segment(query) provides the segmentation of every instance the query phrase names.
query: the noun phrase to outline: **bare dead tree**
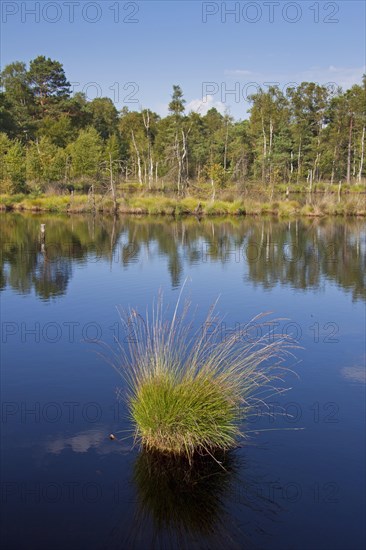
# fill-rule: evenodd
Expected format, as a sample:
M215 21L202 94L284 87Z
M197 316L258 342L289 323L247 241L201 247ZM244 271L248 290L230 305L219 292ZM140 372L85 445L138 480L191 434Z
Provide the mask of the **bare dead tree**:
M141 186L143 184L142 179L141 163L141 159L140 155L136 142L134 132L135 131L131 130L132 140L136 154L137 159L138 173L138 179Z
M147 171L148 187L150 190L152 186L153 176L153 170L152 147L151 139L150 124L150 112L148 108L147 110L142 112L143 122L145 127L147 140L148 140L148 157L147 161L148 165Z
M361 140L361 152L359 169L358 176L357 178L359 182L361 182L362 174L364 159L364 152L365 132L365 126L363 126L363 128Z

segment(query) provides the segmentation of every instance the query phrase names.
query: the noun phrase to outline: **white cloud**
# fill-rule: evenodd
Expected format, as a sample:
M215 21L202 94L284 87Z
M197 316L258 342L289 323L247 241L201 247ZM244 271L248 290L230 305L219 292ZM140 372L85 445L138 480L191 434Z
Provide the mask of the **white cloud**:
M341 375L349 381L358 383L362 384L366 384L366 371L364 366L354 366L350 367L345 367L341 369Z
M221 114L224 114L227 107L225 104L220 101L215 101L213 96L209 94L200 99L194 99L187 104L186 108L187 112L193 111L198 113L204 116L208 111L208 110L212 108L216 108Z

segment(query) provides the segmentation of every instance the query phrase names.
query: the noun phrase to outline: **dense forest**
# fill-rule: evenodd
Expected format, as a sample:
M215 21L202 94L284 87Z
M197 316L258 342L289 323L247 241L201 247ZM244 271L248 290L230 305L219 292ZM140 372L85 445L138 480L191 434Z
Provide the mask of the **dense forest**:
M111 99L102 97L90 101L81 93L73 94L61 63L39 55L27 65L17 61L6 66L1 73L0 114L0 193L25 193L61 192L72 189L86 191L90 185L108 188L109 182L136 184L143 189L173 188L182 194L201 185L219 189L234 183L241 188L255 184L272 187L282 184L291 190L306 186L310 190L321 183L327 185L343 183L356 186L364 181L366 175L364 159L366 115L366 75L361 84L344 91L340 88L334 92L316 83L305 82L282 93L275 85L250 96L249 119L236 121L228 114L222 115L213 107L204 116L196 112L186 112L184 96L180 86L174 84L167 117L161 117L147 108L132 112L125 106L119 113Z

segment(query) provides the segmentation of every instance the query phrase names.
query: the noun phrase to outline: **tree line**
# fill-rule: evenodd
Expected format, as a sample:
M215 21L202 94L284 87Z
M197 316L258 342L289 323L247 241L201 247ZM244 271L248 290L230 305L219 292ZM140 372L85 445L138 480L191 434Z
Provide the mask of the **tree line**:
M119 112L110 98L101 97L89 101L82 92L73 94L61 63L39 55L27 64L17 61L6 66L0 74L1 87L0 98L0 189L2 193L41 192L53 185L55 189L87 189L90 185L111 187L112 193L118 183L137 183L144 189L174 187L179 194L207 185L215 193L216 189L236 184L242 189L247 185L259 183L270 188L283 183L289 190L306 185L309 190L315 184L362 183L365 177L366 74L360 85L356 84L347 90L333 90L312 82L304 82L283 92L276 85L250 95L249 119L236 121L228 113L222 114L212 107L204 116L198 112L186 112L185 101L181 87L174 84L169 107L169 114L163 118L146 107L132 112L126 106Z

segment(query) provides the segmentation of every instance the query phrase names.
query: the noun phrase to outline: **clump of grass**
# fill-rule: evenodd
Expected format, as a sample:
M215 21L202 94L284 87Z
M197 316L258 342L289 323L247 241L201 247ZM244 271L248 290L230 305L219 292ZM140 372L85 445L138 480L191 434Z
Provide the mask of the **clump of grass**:
M275 212L275 207L270 203L264 203L260 206L260 210L261 214L274 214Z
M278 206L278 215L281 217L285 217L295 215L299 213L300 207L299 203L296 201L291 200L289 201L281 201Z
M248 417L252 408L262 402L266 392L272 395L275 390L273 382L281 378L284 370L281 364L293 345L288 337L272 338L270 342L262 337L255 341L240 341L237 333L222 339L219 320L211 309L203 326L197 331L193 331L193 319L188 320L189 304L180 305L179 297L171 320L165 320L161 296L150 313L146 311L146 321L134 309L120 313L129 333L128 346L119 345L122 361L112 363L127 382L127 401L130 417L133 425L134 439L145 450L192 459L195 454L209 454L230 449L236 446L240 437L246 435L241 430L242 420Z
M191 197L186 197L182 199L181 198L180 205L187 211L185 212L192 213L194 212L200 203L202 208L204 205L199 199Z
M20 202L24 199L24 194L17 194L13 195L1 194L0 197L0 209L5 210L9 209L9 210L13 209L16 204Z
M245 200L244 207L246 214L251 215L257 215L261 214L261 205L260 203L249 198Z
M193 455L194 451L213 448L227 449L232 447L236 431L234 420L236 415L236 400L232 389L222 375L214 376L210 373L198 373L194 377L186 373L182 376L176 373L163 372L154 374L142 381L130 401L131 413L139 433L142 443L150 450L158 450L176 455L185 454L189 456Z
M168 198L155 196L156 197L145 197L132 197L129 202L129 207L128 205L127 211L131 213L139 213L153 215L171 215L174 213L175 203L174 201Z
M231 203L229 203L228 208L228 213L231 214L237 215L241 215L245 214L245 210L243 204L241 200L235 200Z
M224 215L228 214L229 208L229 203L219 200L215 200L217 201L213 201L206 203L204 210L204 213L209 216Z
M302 206L300 213L305 216L317 216L317 214L313 205L309 204L305 204L307 205Z

